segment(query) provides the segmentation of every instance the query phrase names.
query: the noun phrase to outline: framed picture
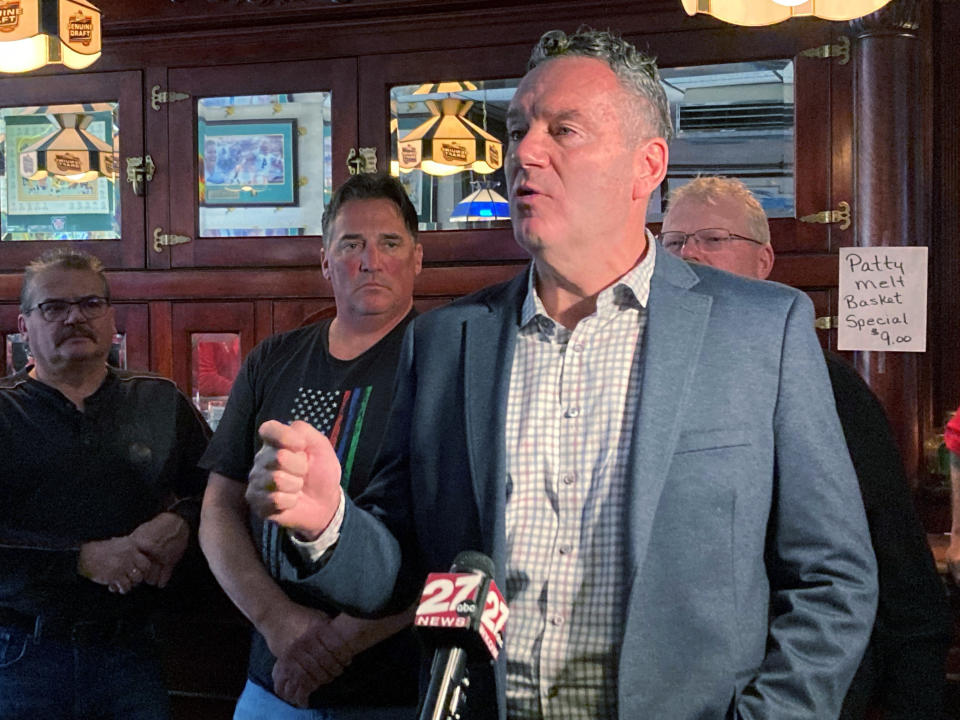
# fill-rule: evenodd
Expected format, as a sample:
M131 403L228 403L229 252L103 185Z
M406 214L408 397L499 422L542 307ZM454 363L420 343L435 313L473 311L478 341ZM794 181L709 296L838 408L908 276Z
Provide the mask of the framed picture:
M295 119L276 119L221 121L205 121L201 119L199 123L199 137L201 206L298 206L297 151L296 147L297 129Z

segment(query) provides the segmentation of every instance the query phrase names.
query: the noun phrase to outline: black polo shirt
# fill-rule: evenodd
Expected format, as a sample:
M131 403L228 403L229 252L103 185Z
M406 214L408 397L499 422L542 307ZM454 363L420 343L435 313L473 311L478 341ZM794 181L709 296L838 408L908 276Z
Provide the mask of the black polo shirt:
M176 510L194 525L207 473L196 465L206 446L209 430L190 402L168 378L110 368L101 387L84 401L83 412L55 388L28 377L29 367L17 374L0 380L0 568L0 606L28 615L43 615L80 620L111 618L149 612L156 602L156 589L142 584L124 597L76 574L79 546L84 542L126 535L182 498L195 499L178 505Z

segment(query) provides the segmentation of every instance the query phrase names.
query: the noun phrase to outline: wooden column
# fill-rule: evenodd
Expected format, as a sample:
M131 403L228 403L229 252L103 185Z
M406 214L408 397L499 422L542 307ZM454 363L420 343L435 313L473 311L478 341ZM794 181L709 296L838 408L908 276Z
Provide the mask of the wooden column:
M923 179L923 118L920 107L921 87L921 50L918 35L918 2L909 0L896 0L882 10L850 23L854 36L854 96L855 200L854 204L856 245L865 248L891 246L926 245L927 203ZM918 355L913 353L881 352L857 352L853 362L883 403L902 451L908 477L916 479L919 465Z

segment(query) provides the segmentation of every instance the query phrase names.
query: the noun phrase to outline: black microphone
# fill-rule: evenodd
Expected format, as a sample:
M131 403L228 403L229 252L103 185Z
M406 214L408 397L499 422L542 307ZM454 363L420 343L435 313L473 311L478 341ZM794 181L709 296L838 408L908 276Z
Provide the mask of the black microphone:
M449 573L431 573L427 578L414 621L418 634L428 647L435 648L429 683L419 716L420 720L458 720L466 699L466 690L469 685L467 662L493 662L503 647L502 630L509 613L502 595L493 580L494 567L490 558L479 552L465 551L458 554Z

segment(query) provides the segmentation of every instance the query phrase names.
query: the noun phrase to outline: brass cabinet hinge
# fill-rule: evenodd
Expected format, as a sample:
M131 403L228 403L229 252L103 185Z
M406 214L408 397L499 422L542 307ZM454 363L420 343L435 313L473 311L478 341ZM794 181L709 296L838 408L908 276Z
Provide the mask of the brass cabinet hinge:
M187 236L171 234L164 234L161 227L155 227L153 234L154 238L153 247L154 251L158 253L162 252L164 247L167 247L192 242L192 238Z
M811 223L828 224L839 223L839 230L847 230L851 224L851 207L849 203L845 201L841 201L836 210L823 211L808 215L803 216L798 219L802 222Z
M363 173L373 173L377 171L377 147L360 147L359 149L351 148L347 156L346 164L351 175L355 175Z
M156 167L150 155L148 154L143 157L128 157L126 160L126 180L132 185L134 194L142 197L145 193L145 184L153 179Z
M816 329L823 330L830 330L838 327L838 316L820 316L815 319L814 326Z
M849 62L850 56L850 38L844 35L840 35L838 39L838 44L831 45L829 44L804 50L799 53L802 56L807 57L824 59L829 58L839 58L839 65L845 65Z
M156 111L160 111L160 104L162 104L184 100L189 98L190 94L173 91L160 91L160 85L153 85L151 93L151 107Z

